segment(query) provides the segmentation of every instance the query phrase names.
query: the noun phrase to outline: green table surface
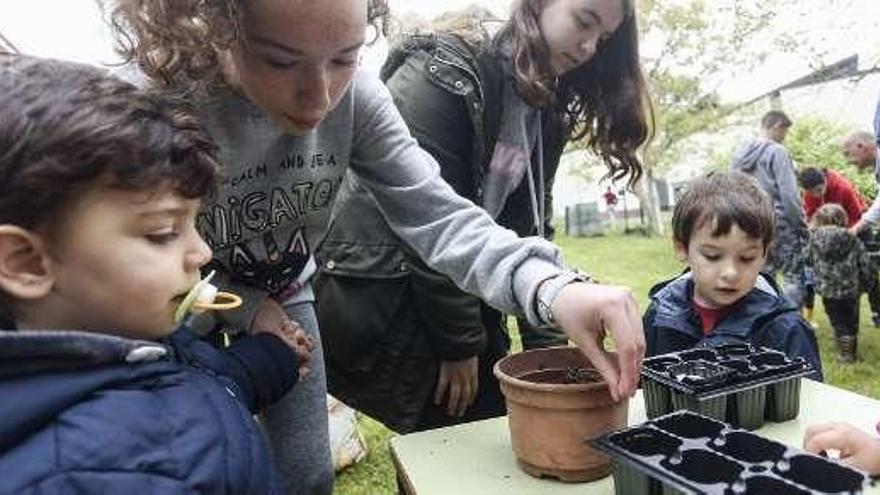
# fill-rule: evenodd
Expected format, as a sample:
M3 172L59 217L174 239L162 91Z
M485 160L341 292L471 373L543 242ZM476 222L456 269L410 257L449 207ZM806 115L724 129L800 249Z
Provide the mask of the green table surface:
M480 495L503 494L507 495L574 494L582 495L615 493L611 475L595 482L569 484L553 480L532 478L518 468L511 448L506 416L462 425L394 437L391 441L391 449L399 477L412 495ZM845 421L852 423L868 432L874 432L874 426L880 419L880 402L839 388L804 379L801 388L800 413L796 419L782 423L767 423L756 433L789 445L800 446L807 426L818 422ZM646 421L644 403L640 390L629 404L628 424L632 425ZM865 494L880 493L880 483L866 490Z

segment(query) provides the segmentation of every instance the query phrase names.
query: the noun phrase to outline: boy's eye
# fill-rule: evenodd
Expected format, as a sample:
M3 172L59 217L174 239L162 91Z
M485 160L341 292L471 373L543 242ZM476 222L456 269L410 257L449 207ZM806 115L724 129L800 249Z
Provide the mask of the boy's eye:
M334 65L336 65L342 67L353 67L357 65L358 59L356 58L352 58L354 59L343 59L333 60Z
M705 258L710 261L716 261L720 259L721 257L720 255L714 254L703 254L704 258Z
M594 22L593 21L577 15L575 17L576 22L581 29L589 29L593 27L594 26Z
M741 261L745 263L750 263L754 262L757 258L758 257L747 256L743 256L745 257L741 257Z

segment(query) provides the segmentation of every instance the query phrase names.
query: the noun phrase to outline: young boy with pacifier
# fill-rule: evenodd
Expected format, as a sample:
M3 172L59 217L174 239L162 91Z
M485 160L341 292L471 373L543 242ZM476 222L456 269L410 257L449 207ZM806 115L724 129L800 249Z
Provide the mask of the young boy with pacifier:
M0 339L0 493L282 493L279 476L252 413L280 397L296 383L313 345L293 323L261 329L222 352L202 341L185 324L181 324L202 287L200 269L212 256L193 224L201 199L211 193L218 177L214 145L193 119L174 102L110 77L101 70L65 62L3 54L0 58L0 303L4 315ZM236 303L234 295L225 294L220 304ZM200 305L207 310L214 304L209 294Z

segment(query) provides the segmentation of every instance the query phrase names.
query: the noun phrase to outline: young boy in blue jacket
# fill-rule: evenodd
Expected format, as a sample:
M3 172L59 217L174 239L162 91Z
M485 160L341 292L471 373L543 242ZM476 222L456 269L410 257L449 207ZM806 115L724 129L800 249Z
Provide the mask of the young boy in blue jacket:
M4 314L0 346L0 493L241 494L282 493L280 480L252 412L282 396L296 381L312 345L293 325L265 329L222 352L199 340L191 330L175 325L173 316L184 296L200 279L200 270L212 253L193 227L201 198L212 191L218 174L213 145L193 119L168 100L141 91L92 67L4 54L0 58L0 308Z
M769 199L752 177L740 172L714 173L694 180L675 206L672 220L674 247L677 258L688 266L689 271L675 279L656 285L651 291L651 302L643 318L646 341L646 357L700 346L713 346L734 342L747 342L781 351L791 357L803 357L814 367L813 379L822 380L822 371L816 338L812 328L799 314L797 308L785 298L772 278L761 272L773 234L773 211Z

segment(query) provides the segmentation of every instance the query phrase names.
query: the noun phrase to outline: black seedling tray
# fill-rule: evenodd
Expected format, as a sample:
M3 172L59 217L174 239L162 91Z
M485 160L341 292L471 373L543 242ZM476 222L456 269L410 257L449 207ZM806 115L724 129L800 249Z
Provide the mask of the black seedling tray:
M812 366L802 358L790 358L778 351L743 343L725 345L709 348L697 348L653 357L645 360L641 373L647 414L651 419L679 409L691 410L748 429L757 429L767 420L779 422L793 419L799 412L800 378L813 372Z
M676 494L739 495L853 494L862 492L869 478L862 472L826 459L689 411L679 411L623 430L609 433L591 441L593 447L608 454L612 460L615 494L622 495L664 495Z

